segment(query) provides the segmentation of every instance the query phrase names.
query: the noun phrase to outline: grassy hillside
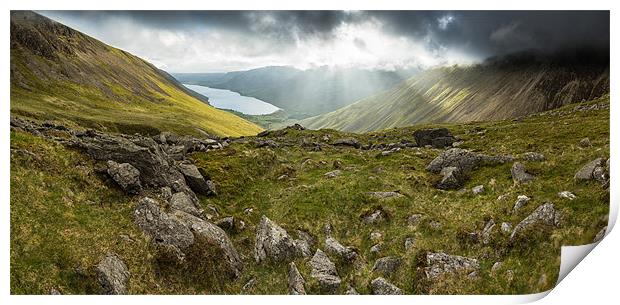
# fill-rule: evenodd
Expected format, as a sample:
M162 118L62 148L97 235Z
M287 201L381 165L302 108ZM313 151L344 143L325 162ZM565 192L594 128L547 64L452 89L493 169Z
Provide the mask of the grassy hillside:
M358 69L335 69L324 67L305 70L300 70L290 67L279 67L266 67L245 71L240 71L225 73L196 73L174 74L181 82L231 90L242 94L260 99L283 109L289 118L301 119L329 112L352 103L357 100L387 89L405 80L418 71L413 70L377 71Z
M489 60L485 63L468 67L444 67L423 72L388 90L332 112L303 120L301 124L312 129L331 128L346 131L361 132L406 126L421 123L462 122L498 120L518 117L533 113L551 109L570 103L591 100L609 92L609 57L589 50L578 50L562 54L540 54L527 52Z
M182 133L199 134L204 131L211 134L235 136L256 134L261 128L232 114L210 106L185 88L174 82L172 78L149 63L124 51L106 45L86 35L32 12L12 11L11 16L11 114L44 120L56 120L75 125L113 131L129 133L136 131L156 134L161 130L170 130Z
M541 162L524 161L525 167L538 178L530 184L514 185L510 173L510 164L487 167L474 171L463 192L438 190L431 185L435 177L423 168L442 151L429 148L407 148L382 157L380 151L328 145L335 139L351 136L363 143L397 143L403 140L413 140L412 132L424 125L363 134L349 134L332 130L276 132L267 137L279 144L277 148L257 148L252 137L233 141L227 148L192 155L197 165L212 176L218 189L218 197L200 197L203 208L217 209L221 217L231 215L247 224L244 229L229 235L247 267L236 281L213 281L209 274L163 274L152 261L153 254L142 233L133 223L133 210L139 198L127 196L94 171L99 165L80 153L24 132L11 131L11 294L48 294L52 288L66 294L96 293L93 267L108 251L114 251L125 261L131 273L129 294L287 293L287 264L257 264L253 257L254 237L261 215L266 215L291 233L300 228L315 236L321 249L325 240L324 225L332 224L334 237L343 244L358 249L359 257L354 264L346 264L333 258L344 283L349 283L361 293L370 293L369 281L379 275L371 271L377 257L392 255L402 256L403 264L388 280L409 294L446 293L484 294L532 293L553 288L560 265L560 245L588 244L607 223L609 193L595 183L574 183L573 176L580 167L597 157L609 158L609 107L580 111L570 106L517 120L462 124L445 124L463 143L461 147L492 155L507 153L517 156L528 151L541 152L547 159ZM488 219L515 225L544 202L553 202L562 215L561 226L532 233L516 247L506 247L507 236L497 233L490 244L470 243L462 234L481 230ZM419 258L426 251L438 251L478 258L482 265L476 279L448 279L430 287L420 281ZM317 283L311 278L306 257L294 260L306 280L307 293L318 293ZM387 220L377 225L362 224L361 217L380 207L387 215ZM370 253L370 232L380 232L383 248L379 254ZM405 196L379 200L365 193L372 191L396 191ZM510 213L517 195L531 196L531 201L516 214ZM407 217L413 214L423 214L423 222L415 228L407 224ZM569 190L578 197L574 200L559 198L557 192ZM323 174L337 168L343 173L331 180ZM403 244L406 238L415 238L414 247L405 251ZM484 185L485 192L474 196L470 190L477 185ZM608 97L584 105L610 105ZM592 147L579 147L579 140L586 137L590 139ZM496 261L503 261L503 267L493 275L491 268ZM255 285L242 291L242 287L253 278ZM312 142L322 143L320 151L312 150ZM433 229L432 221L439 222L442 227ZM513 279L507 278L508 269L513 271ZM507 195L507 200L497 200L499 195Z

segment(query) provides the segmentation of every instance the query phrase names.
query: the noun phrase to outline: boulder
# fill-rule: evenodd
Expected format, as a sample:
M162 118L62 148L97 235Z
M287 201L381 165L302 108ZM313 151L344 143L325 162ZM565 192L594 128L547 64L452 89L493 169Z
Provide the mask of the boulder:
M574 176L575 180L582 181L595 180L603 184L607 183L609 179L609 166L605 162L604 158L598 158L583 166Z
M352 261L357 257L357 253L350 247L345 247L333 237L330 236L325 239L325 249L327 252L337 256L341 259L348 262Z
M372 294L377 295L401 295L404 293L401 289L387 281L387 280L381 277L380 277L373 279L371 282L371 286Z
M409 237L411 238L406 238L404 243L404 247L406 251L407 251L413 248L415 244L415 238Z
M474 195L478 195L484 192L484 187L483 185L479 185L472 188L472 192Z
M484 228L483 229L480 233L480 239L482 243L486 245L490 242L492 235L494 227L495 229L495 224L494 220L491 219L486 223Z
M384 220L385 218L384 212L382 210L378 209L377 209L369 215L363 217L363 222L366 224L375 224L380 222Z
M341 138L343 139L338 139L333 142L332 145L337 146L349 146L358 149L362 146L361 145L357 139L353 138Z
M380 253L382 249L382 245L380 243L373 245L370 249L370 253L375 254L375 255Z
M331 294L335 294L339 288L341 283L341 280L337 272L335 264L331 262L325 253L319 249L317 249L313 257L308 263L311 268L311 277L317 280L320 286L322 291Z
M215 222L216 225L226 231L230 231L234 230L235 226L235 223L234 218L235 217L230 216L222 218Z
M414 215L410 215L407 219L407 222L409 226L417 226L422 221L423 215L419 214L412 214Z
M301 274L298 270L294 262L290 262L289 266L288 277L288 282L289 290L291 295L304 295L306 294L304 286L305 282Z
M151 237L154 243L164 245L168 245L181 250L185 249L194 243L194 236L189 228L182 223L176 218L160 210L158 205L152 198L144 197L139 202L134 212L135 222L145 233Z
M425 274L428 279L434 279L444 275L462 273L468 274L480 270L480 265L478 260L456 255L450 255L443 253L435 253L429 252L426 256L426 262L427 266L425 269Z
M95 271L103 292L104 294L113 295L121 295L127 293L127 285L130 274L125 264L116 254L110 253L95 267Z
M386 257L383 257L376 260L371 271L375 272L379 272L387 276L391 275L393 273L401 266L402 261L401 257L390 256Z
M514 182L518 184L530 182L536 178L532 175L526 172L525 167L522 163L519 162L515 162L512 167L511 170L511 174Z
M268 260L275 262L279 262L290 261L294 259L298 251L293 240L284 229L279 226L263 215L261 218L256 234L254 254L256 262L262 262Z
M324 174L325 177L328 178L334 178L340 175L343 172L340 170L333 170L335 171L331 171Z
M560 198L564 198L569 200L573 200L577 198L572 192L568 191L561 191L563 192L559 192L558 195Z
M118 163L109 159L107 162L107 173L122 189L128 193L132 194L136 194L140 192L142 187L140 180L140 171L130 164L128 163Z
M560 217L560 213L557 211L552 203L545 203L537 208L537 209L524 219L515 227L510 236L510 242L512 243L520 234L528 229L533 226L538 224L542 224L550 226L555 226L559 225Z
M581 139L579 142L579 146L583 148L586 148L592 146L590 139L586 137L586 138Z
M255 141L255 144L257 148L268 147L272 148L276 148L280 146L273 140L269 139L270 140L259 140Z
M199 217L203 217L202 213L202 209L197 208L189 196L185 193L181 192L177 192L171 196L169 203L170 203L170 208L174 210L179 210L193 215Z
M422 129L414 131L413 135L418 146L423 147L427 145L430 145L436 148L442 148L451 146L455 141L455 139L447 128L435 128L433 129Z
M359 295L358 291L351 285L349 283L345 292L345 295Z
M181 211L175 211L173 215L193 232L196 238L206 242L211 247L216 247L223 257L217 259L225 265L227 270L231 276L236 278L240 276L243 269L243 264L241 258L229 237L221 228L210 222Z
M502 222L501 227L501 231L504 233L511 233L512 231L512 225L510 223L506 222Z
M195 165L182 163L177 166L179 170L183 175L187 183L191 189L195 192L199 194L206 195L216 195L216 191L214 185L211 180L206 180Z

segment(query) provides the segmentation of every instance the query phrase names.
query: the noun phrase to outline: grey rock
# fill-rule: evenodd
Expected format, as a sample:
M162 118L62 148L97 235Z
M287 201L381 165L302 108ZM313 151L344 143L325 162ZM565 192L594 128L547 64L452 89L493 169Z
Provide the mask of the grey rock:
M515 162L512 167L511 170L511 174L514 182L519 184L523 183L527 183L535 179L536 178L532 175L526 172L525 167L522 163L518 162Z
M181 250L185 249L194 243L194 237L190 229L177 219L160 210L156 202L152 198L144 197L139 202L134 212L135 222L145 233L152 237L153 242L158 244L174 246Z
M373 245L370 249L370 251L371 253L376 255L376 254L380 253L382 249L382 245L380 244L377 244Z
M140 192L142 188L140 180L140 171L130 164L128 163L122 163L120 164L111 160L107 161L107 172L110 176L122 189L128 193L132 194L136 194Z
M383 236L380 232L371 232L369 237L371 238L369 239L376 242L381 240Z
M172 191L170 187L169 186L165 186L160 188L160 196L163 200L168 201L171 199L172 195Z
M455 139L447 128L435 128L433 129L424 129L416 130L413 134L416 142L419 147L423 147L427 145L430 145L436 148L443 148L448 146L452 146L455 141Z
M127 294L127 285L130 275L126 265L116 254L110 253L95 267L97 278L104 294L115 295Z
M372 214L366 216L363 218L363 222L366 224L375 224L380 222L384 220L385 219L383 210L378 209L371 213Z
M495 227L495 222L491 219L486 223L484 228L483 229L480 234L480 238L483 244L488 244L491 240L492 235L494 227Z
M609 178L609 166L603 158L598 158L583 166L574 176L575 180L582 181L595 180L602 184L608 184Z
M404 293L401 289L387 281L387 280L381 277L380 277L373 279L371 282L371 286L372 294L377 295L401 295Z
M340 170L333 170L335 171L331 171L324 174L325 177L328 178L334 178L340 175L341 175L342 171Z
M206 241L209 246L216 247L223 256L220 261L225 264L230 275L236 278L240 276L243 269L243 264L241 258L229 237L221 228L212 223L181 211L175 211L173 215L193 231L196 238Z
M545 157L543 154L535 152L526 152L521 155L521 159L527 161L531 161L540 162L545 161L546 158Z
M62 295L62 294L59 290L55 288L51 288L49 292L50 295Z
M337 272L335 264L331 262L325 253L319 249L317 250L312 258L308 263L311 268L311 277L317 280L320 286L322 291L332 294L336 293L341 284L341 280Z
M235 221L234 217L230 216L222 218L215 222L216 225L226 231L233 231L235 228Z
M255 141L255 144L257 148L268 147L272 148L276 148L280 146L273 140L269 139L270 140L259 140Z
M350 247L345 247L333 237L330 236L325 239L325 249L327 252L337 256L341 259L348 262L352 261L357 257L357 253Z
M425 169L434 173L440 173L443 168L448 167L457 167L465 174L480 166L494 165L512 161L512 156L489 156L482 154L473 152L469 150L458 148L452 148L443 152L430 163Z
M189 186L193 191L199 194L206 195L216 195L216 191L214 185L211 180L206 180L195 165L182 163L177 166L179 170L183 175Z
M374 272L378 272L382 273L386 276L388 276L395 272L401 265L402 261L401 257L390 256L386 257L383 257L376 260L373 266L372 271Z
M552 203L545 203L537 208L537 209L519 223L514 229L510 237L510 242L513 242L524 231L533 226L537 224L544 224L550 226L555 226L559 225L560 217L560 213L557 211Z
M530 201L530 197L523 195L519 195L517 198L517 200L514 205L513 208L513 213L516 213L524 206Z
M472 192L475 196L476 195L480 194L484 192L484 187L483 185L479 185L472 188Z
M491 274L494 275L503 267L503 262L497 262L495 263L494 263L491 269Z
M413 238L406 238L404 243L404 247L406 251L407 251L414 247L415 243L415 239Z
M305 281L301 274L298 270L294 262L290 262L289 266L288 277L288 282L289 290L291 295L305 295L306 293L304 285L305 285Z
M175 210L179 210L193 215L199 217L203 217L201 209L198 209L189 196L185 193L181 192L176 192L178 193L173 194L169 201L171 209Z
M403 195L397 192L389 191L384 191L382 192L371 192L365 193L368 195L379 199L392 198L399 197L403 196Z
M294 241L284 229L263 215L257 229L254 254L256 262L262 262L268 260L275 262L279 262L290 261L294 259L297 253Z
M563 192L559 192L558 195L560 198L564 198L569 200L573 200L577 198L572 192L568 191L561 191Z
M246 294L250 292L254 287L257 281L254 277L249 280L244 285L241 290L241 294Z
M362 146L361 145L357 139L353 138L341 138L343 139L338 139L333 142L332 145L337 146L349 146L358 149Z
M417 226L421 221L423 217L421 214L413 214L407 218L407 222L409 226Z
M425 274L428 279L434 279L443 275L450 274L463 273L468 274L474 271L478 271L480 267L478 260L456 255L450 255L443 253L435 253L429 252L426 256L427 267L425 269Z
M589 138L584 138L580 140L579 145L579 146L584 148L592 146L591 142Z
M501 227L501 231L505 233L511 233L512 231L512 225L510 223L506 222L502 222Z
M439 230L443 227L442 226L441 222L435 220L431 220L428 225L429 225L429 227L435 230Z
M442 177L438 184L435 186L439 189L448 190L452 189L456 189L462 186L468 178L466 174L458 167L448 166L441 169L440 174Z

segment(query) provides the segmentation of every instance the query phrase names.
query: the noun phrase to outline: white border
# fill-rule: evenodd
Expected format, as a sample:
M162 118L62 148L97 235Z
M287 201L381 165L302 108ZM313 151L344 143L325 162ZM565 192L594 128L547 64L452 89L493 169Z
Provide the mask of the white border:
M401 10L405 9L420 10L486 10L490 9L513 10L611 10L611 54L618 54L618 42L613 38L618 32L618 21L614 19L619 1L579 0L550 1L530 0L511 1L457 0L437 1L347 0L343 1L317 0L303 3L281 0L244 1L239 0L213 1L178 0L170 1L126 0L84 1L58 0L54 1L36 0L5 0L0 4L3 8L1 16L3 22L0 28L3 59L0 67L1 83L4 88L1 92L3 99L0 126L0 154L4 161L0 165L5 179L0 179L2 211L0 211L1 235L0 266L0 304L107 304L111 302L129 303L168 304L172 302L184 304L229 304L262 302L276 304L304 304L354 302L365 304L375 304L379 302L427 304L507 304L536 301L548 293L525 296L400 296L396 297L376 296L344 297L340 296L315 296L299 297L277 296L117 296L113 297L77 296L46 297L38 296L10 296L9 286L10 246L9 161L9 122L10 100L9 38L9 10L27 9L32 10L83 10L106 9L162 10L237 9L316 9ZM608 235L561 283L538 303L543 304L571 304L576 303L613 304L617 302L617 287L620 271L618 260L620 244L620 233L610 231L616 219L620 194L617 190L617 179L613 179L611 197L612 208ZM618 110L611 107L611 155L618 156ZM611 61L611 88L618 88L614 72L617 71L617 64L613 55ZM619 173L620 166L612 162L612 173Z

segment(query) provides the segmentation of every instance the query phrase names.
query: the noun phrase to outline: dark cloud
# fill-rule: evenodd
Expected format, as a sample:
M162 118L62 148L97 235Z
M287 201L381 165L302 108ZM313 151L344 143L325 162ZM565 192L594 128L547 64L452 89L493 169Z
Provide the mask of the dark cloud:
M417 46L422 44L426 57L434 56L439 64L452 54L456 53L481 60L485 58L528 49L551 51L565 48L590 47L609 49L610 27L609 11L46 11L42 14L84 31L116 46L129 49L155 61L175 65L170 57L181 52L191 52L192 46L187 45L204 38L204 42L195 48L209 45L208 38L212 43L212 52L223 52L218 58L237 54L245 56L229 60L236 63L251 62L251 56L263 58L263 62L270 57L270 62L277 63L276 57L282 58L282 64L289 64L293 60L304 60L298 55L285 53L300 52L299 48L307 47L307 41L313 41L312 46L329 44L343 39L342 26L366 25L371 24L384 35L394 38L407 38ZM373 46L373 40L366 37L349 37L351 45L361 51L369 51ZM416 59L403 59L401 54L399 64ZM315 57L309 52L305 57ZM186 45L175 47L174 43ZM352 32L359 36L365 33ZM170 51L161 50L163 46Z

